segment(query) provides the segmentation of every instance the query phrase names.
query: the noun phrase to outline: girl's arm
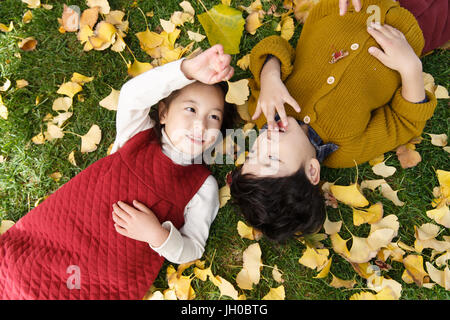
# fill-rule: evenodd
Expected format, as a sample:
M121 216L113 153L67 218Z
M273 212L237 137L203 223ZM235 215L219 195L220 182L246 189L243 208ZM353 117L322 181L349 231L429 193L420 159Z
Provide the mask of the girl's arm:
M187 205L184 212L185 218L185 222L182 228L176 229L170 221L165 222L161 225L169 231L169 235L165 243L158 247L151 246L151 248L171 262L179 264L193 261L202 257L209 234L210 227L216 216L219 209L218 187L216 179L211 174L196 194Z
M128 81L123 85L120 91L118 106L116 117L116 138L111 153L113 153L121 147L132 137L136 134L142 131L153 127L153 121L149 115L150 108L161 100L167 97L170 93L187 85L195 81L187 78L181 67L182 63L185 58L174 61L147 71Z

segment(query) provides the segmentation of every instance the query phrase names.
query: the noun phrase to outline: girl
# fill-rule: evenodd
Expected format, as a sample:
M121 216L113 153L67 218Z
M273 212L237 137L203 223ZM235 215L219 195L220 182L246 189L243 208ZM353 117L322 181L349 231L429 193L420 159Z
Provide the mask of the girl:
M352 167L391 150L421 134L427 120L432 116L437 103L434 95L424 89L420 56L423 50L425 41L418 23L411 13L392 0L353 1L357 5L344 15L339 13L339 5L347 1L321 0L311 11L303 27L295 51L285 39L278 36L266 37L253 48L250 58L250 67L255 80L251 82L252 96L249 100L249 111L260 129L267 120L268 128L258 138L249 152L249 158L232 175L231 194L250 224L260 229L271 239L282 241L299 232L306 234L319 230L325 218L324 203L319 187L321 164L331 167ZM374 12L369 6L378 11L380 22L367 27L367 22ZM285 103L291 105L284 108Z
M214 145L220 131L231 125L236 113L232 106L224 102L225 92L219 82L230 79L234 71L230 64L231 56L224 54L222 45L216 45L194 58L178 60L148 71L128 81L121 89L117 114L117 135L110 155L94 163L77 175L22 218L0 238L0 299L141 299L154 281L165 258L175 263L189 262L201 257L211 224L217 213L219 205L217 183L205 166L193 163L206 149ZM157 122L148 116L149 108L158 101Z

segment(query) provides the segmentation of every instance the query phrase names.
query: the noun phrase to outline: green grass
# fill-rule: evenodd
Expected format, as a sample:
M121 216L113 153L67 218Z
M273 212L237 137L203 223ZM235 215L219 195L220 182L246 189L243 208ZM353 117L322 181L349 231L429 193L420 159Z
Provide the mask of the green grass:
M29 9L20 0L2 0L0 4L0 23L14 22L15 29L9 33L0 33L0 85L7 80L25 79L31 84L23 89L12 88L1 94L9 112L8 120L0 119L0 154L7 160L0 164L0 219L17 220L33 208L37 200L55 191L82 170L106 155L107 148L115 139L115 112L99 107L98 102L109 94L111 87L118 90L129 79L125 65L120 55L110 50L84 52L74 33L59 34L57 18L61 16L63 3L55 1L46 1L54 6L52 10L33 9L33 20L28 24L21 23L22 15ZM430 143L429 135L423 134L424 141L416 147L423 159L416 167L403 170L393 152L386 164L397 167L397 172L386 180L396 190L400 189L399 198L407 203L402 207L395 207L378 192L364 192L371 204L381 200L386 214L396 214L400 222L399 239L412 246L414 242L414 227L430 221L425 212L430 209L433 187L438 186L435 169L450 170L448 153ZM332 274L344 279L356 279L357 285L351 290L336 289L328 285L332 277L314 279L316 272L297 263L306 247L295 239L282 246L262 239L260 243L263 263L268 266L276 265L284 272L286 299L347 299L353 294L366 287L365 281L354 272L349 263L329 250L333 256ZM74 99L74 113L64 130L84 135L95 122L102 130L102 140L96 152L80 154L80 137L68 134L62 139L40 145L33 144L30 139L40 132L44 125L43 118L47 113L56 114L51 108L53 100L61 95L56 93L60 84L69 79L74 71L96 78L92 82L85 84L82 91ZM213 273L235 283L235 278L242 265L242 251L254 241L239 238L235 226L241 218L236 208L229 203L220 210L212 228L203 258L212 263ZM150 58L140 48L135 33L146 30L145 20L138 9L130 6L132 1L110 1L111 8L125 11L131 26L125 40L138 60L150 62ZM419 288L415 285L407 285L401 279L404 267L401 263L392 262L392 269L386 274L403 284L402 299L450 299L449 292L436 285L433 289ZM273 30L280 18L266 17L263 25L253 37L245 32L241 40L240 54L233 56L232 62L236 71L232 81L252 75L236 66L236 62L263 38L277 33ZM449 88L450 53L437 49L434 53L423 58L424 71L433 74L436 83ZM159 18L169 19L172 12L180 9L177 1L165 1L164 6L159 6L157 1L137 1L143 12L154 11L155 17L146 19L152 31L159 25ZM440 100L433 118L428 122L424 133L449 134L449 115L448 100ZM367 235L368 227L353 227L351 209L340 204L339 209L326 208L331 221L342 219L352 233L362 236ZM260 299L273 287L278 286L271 277L271 267L263 267L261 280L254 290L245 292L248 299ZM348 184L356 179L356 169L324 169L322 176L325 181L339 180L338 184ZM192 283L199 299L226 299L212 283L194 279ZM28 36L33 36L38 40L37 50L30 52L20 51L16 42ZM220 186L225 185L224 178L233 165L210 167ZM186 30L204 31L196 18L194 24L185 24L178 42L184 46L188 43ZM358 181L378 178L367 163L358 167ZM155 283L156 288L167 288L165 273L166 263ZM66 158L72 150L76 150L77 167L70 164ZM64 175L58 183L48 176L57 170ZM298 26L290 43L295 47L302 27ZM191 0L197 14L205 11L198 1ZM86 10L85 0L67 3ZM251 1L233 1L232 6L249 5ZM205 6L209 8L220 1L204 0ZM343 226L341 234L345 240L350 235ZM422 252L426 261L432 250L427 249ZM209 46L206 40L199 44L204 50ZM323 242L328 249L332 247L328 238ZM132 60L129 52L123 52L126 58ZM36 96L40 96L40 104L35 105ZM83 96L84 102L77 101L79 95ZM440 236L450 234L447 228ZM268 9L268 3L264 2L264 8ZM20 52L21 58L14 56Z

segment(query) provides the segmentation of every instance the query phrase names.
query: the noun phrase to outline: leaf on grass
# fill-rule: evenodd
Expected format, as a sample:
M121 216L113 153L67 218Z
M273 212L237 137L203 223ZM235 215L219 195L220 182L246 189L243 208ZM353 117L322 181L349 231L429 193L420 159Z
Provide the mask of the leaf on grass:
M326 234L327 233L329 235L336 233L338 233L340 230L342 225L342 221L332 222L328 219L328 215L327 215L323 226Z
M240 11L222 4L218 4L206 12L198 15L198 19L202 25L206 33L210 46L220 43L223 45L225 54L238 54L240 41L244 28L245 22Z
M303 254L301 258L300 256L299 263L305 266L314 270L322 270L322 268L324 268L328 261L329 251L328 249L316 249L312 247L306 245L306 249L303 253Z
M381 176L385 178L391 176L396 172L396 168L392 166L388 166L384 163L386 162L382 162L377 164L372 167L372 171L376 174Z
M410 168L415 166L419 163L420 163L422 159L420 154L415 150L415 148L414 144L408 143L409 144L399 146L396 150L396 154L402 168Z
M226 185L219 189L219 197L220 207L218 208L221 208L226 205L226 204L231 198L230 187L227 185Z
M366 209L357 209L353 208L353 225L358 226L365 223L371 224L380 221L383 215L383 206L381 202L379 202Z
M261 260L261 251L260 247L258 243L254 243L249 246L243 253L243 267L236 277L236 282L238 286L242 289L253 290L253 284L258 284L260 279L260 269L262 265Z
M101 137L101 130L98 125L94 124L85 135L80 138L82 139L81 146L81 152L84 153L95 151L97 149L97 145L100 143Z
M450 290L450 270L448 266L447 265L443 271L439 270L434 267L430 262L426 262L426 267L429 275L432 281L439 285L447 290Z
M272 288L270 289L268 294L267 294L261 299L264 300L284 300L285 298L285 293L284 286L282 285L276 288Z
M345 288L350 289L354 287L357 282L354 280L344 280L339 278L334 275L332 275L332 280L329 285L335 288Z
M262 232L252 227L247 225L243 222L242 221L238 221L237 225L237 229L238 233L241 237L242 238L246 238L250 240L260 240L262 236Z
M403 259L403 263L406 268L402 276L403 280L409 284L408 279L412 279L420 288L424 282L424 278L429 274L424 270L423 265L423 257L419 255L408 255Z
M427 216L437 222L437 223L442 225L446 227L446 228L450 228L450 212L449 207L446 205L439 208L426 211Z
M347 205L354 207L364 207L370 204L365 197L361 193L357 184L356 183L349 186L345 186L335 185L330 186L330 189L334 197L339 201Z
M72 99L74 95L81 91L82 91L82 86L75 82L69 81L70 82L63 83L59 88L57 91L58 94L62 94L67 96Z
M63 111L67 112L70 108L72 105L72 98L70 97L60 97L54 100L52 107L52 110L57 111Z
M99 105L109 110L117 110L120 92L119 90L114 90L116 89L111 88L111 93L106 97L99 102Z
M36 41L34 37L28 37L26 38L25 38L19 42L18 46L21 50L28 51L34 51L37 45L37 39Z
M10 220L2 220L0 223L0 235L4 234L5 232L15 224L15 222Z
M434 144L432 145L443 147L447 145L448 137L446 134L428 134L431 138L431 144Z

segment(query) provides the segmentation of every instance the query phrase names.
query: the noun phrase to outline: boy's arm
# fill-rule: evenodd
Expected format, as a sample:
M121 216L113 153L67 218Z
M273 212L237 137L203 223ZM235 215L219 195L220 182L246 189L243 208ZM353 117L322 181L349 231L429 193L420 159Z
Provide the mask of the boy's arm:
M172 92L185 86L195 81L186 77L182 70L181 65L185 58L181 59L147 71L128 81L123 85L120 91L118 106L116 116L116 138L111 153L112 154L125 144L128 140L136 134L142 131L153 127L153 121L149 116L150 108L161 100L168 96Z
M211 225L217 214L219 208L218 189L217 182L214 177L210 175L206 180L195 196L191 200L185 208L185 223L178 231L171 222L167 221L162 224L163 227L169 230L169 235L166 241L160 246L155 248L151 246L155 251L170 261L177 264L184 263L200 259L203 254L206 242L209 235L209 230Z

